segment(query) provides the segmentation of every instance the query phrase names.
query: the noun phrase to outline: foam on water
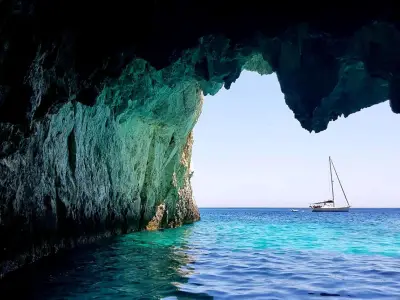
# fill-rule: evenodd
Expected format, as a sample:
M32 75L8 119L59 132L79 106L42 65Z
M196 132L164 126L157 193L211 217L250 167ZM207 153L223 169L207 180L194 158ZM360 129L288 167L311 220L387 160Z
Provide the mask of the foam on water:
M400 210L386 209L352 209L350 213L313 213L309 211L293 213L286 209L202 209L202 221L193 225L171 230L155 232L143 232L120 237L89 247L61 255L16 273L0 285L0 289L16 298L59 299L271 299L371 299L400 299Z

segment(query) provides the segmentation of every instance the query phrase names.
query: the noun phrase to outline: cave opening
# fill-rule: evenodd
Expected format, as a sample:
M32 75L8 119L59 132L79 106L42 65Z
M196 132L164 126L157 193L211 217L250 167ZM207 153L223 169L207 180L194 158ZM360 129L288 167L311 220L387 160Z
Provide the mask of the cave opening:
M194 129L193 166L194 175L192 181L196 201L199 207L307 207L312 202L321 201L330 195L330 184L328 164L328 156L333 156L340 169L340 175L353 207L397 207L396 195L400 193L395 174L400 167L400 162L396 157L400 147L400 140L396 132L400 122L398 116L392 113L387 101L363 110L356 114L331 122L325 131L317 133L310 133L299 126L299 122L293 118L293 112L288 109L278 81L275 74L261 76L255 72L243 71L239 78L228 90L222 89L214 96L206 96L200 118ZM342 195L338 194L338 202L345 202Z

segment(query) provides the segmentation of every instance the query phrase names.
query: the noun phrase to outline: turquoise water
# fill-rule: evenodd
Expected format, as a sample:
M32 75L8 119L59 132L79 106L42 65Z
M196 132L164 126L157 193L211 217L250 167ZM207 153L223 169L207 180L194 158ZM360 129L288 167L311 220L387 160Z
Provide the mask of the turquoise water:
M2 295L12 295L12 299L20 298L33 299L286 299L400 299L400 209L354 209L348 213L312 213L308 210L293 213L288 209L201 209L202 222L176 229L156 232L141 232L112 239L49 259L15 274L0 284L2 299L7 299Z

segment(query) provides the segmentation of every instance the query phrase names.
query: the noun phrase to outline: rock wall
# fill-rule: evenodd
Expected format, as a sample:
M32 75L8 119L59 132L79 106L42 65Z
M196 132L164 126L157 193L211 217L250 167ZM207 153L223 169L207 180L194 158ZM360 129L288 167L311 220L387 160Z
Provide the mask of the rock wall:
M77 102L69 102L60 107L56 114L52 114L33 124L33 134L21 140L17 150L0 158L0 173L1 201L0 212L1 274L64 248L72 247L77 244L90 242L98 238L147 228L151 230L163 227L173 227L199 220L200 216L192 195L190 183L190 162L193 139L191 132L201 112L202 94L198 84L191 80L183 81L171 89L163 78L163 71L156 71L142 60L136 60L125 71L121 78L103 90L95 106L89 107ZM124 99L126 93L137 92L123 109L118 101ZM162 215L157 211L162 206ZM3 144L10 141L4 138ZM155 215L159 220L152 220Z

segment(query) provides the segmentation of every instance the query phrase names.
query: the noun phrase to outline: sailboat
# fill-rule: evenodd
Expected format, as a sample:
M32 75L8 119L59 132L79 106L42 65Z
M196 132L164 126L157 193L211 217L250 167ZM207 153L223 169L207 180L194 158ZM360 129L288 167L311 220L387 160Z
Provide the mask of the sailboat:
M335 167L332 160L330 156L329 157L329 165L330 173L331 185L332 199L330 200L319 202L314 203L310 205L310 208L312 208L312 212L348 212L350 208L350 205L342 185ZM339 207L335 206L335 199L333 183L332 168L332 166L335 173L347 204L347 206L345 206Z

